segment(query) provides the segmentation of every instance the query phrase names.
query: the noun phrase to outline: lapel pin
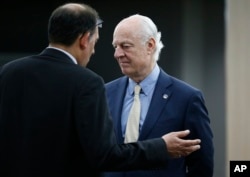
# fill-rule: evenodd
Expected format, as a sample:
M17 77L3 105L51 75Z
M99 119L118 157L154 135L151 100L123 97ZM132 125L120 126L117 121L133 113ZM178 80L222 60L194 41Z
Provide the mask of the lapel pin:
M167 99L168 97L168 95L167 94L163 94L163 99Z

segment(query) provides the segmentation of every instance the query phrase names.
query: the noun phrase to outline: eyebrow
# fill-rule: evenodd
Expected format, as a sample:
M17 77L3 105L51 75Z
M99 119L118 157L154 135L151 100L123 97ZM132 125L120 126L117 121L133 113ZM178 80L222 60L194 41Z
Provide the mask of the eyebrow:
M126 40L125 41L119 42L119 45L129 44L133 45L134 44L130 41ZM112 45L115 45L115 43L112 43Z

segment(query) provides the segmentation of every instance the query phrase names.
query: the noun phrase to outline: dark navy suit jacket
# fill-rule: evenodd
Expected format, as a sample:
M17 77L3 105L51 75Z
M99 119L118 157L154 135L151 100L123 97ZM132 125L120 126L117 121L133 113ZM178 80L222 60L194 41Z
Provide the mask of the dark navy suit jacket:
M178 79L167 74L161 69L152 98L147 115L139 136L139 140L145 140L151 138L160 137L166 133L188 129L192 132L190 134L187 138L193 139L196 138L201 138L201 149L184 158L174 159L169 161L165 168L163 168L141 171L118 172L112 173L104 173L106 177L213 177L213 158L214 154L213 141L213 134L210 125L210 121L207 109L205 105L203 96L201 91ZM121 116L124 98L128 82L128 77L124 76L106 84L108 102L113 120L118 142L123 143L124 139L122 136L121 125Z

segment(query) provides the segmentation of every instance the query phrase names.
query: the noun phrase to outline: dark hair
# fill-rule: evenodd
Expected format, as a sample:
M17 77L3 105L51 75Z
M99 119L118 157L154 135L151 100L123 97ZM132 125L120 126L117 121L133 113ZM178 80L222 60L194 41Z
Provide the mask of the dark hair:
M89 5L83 4L78 4L74 3L76 6L71 7L67 6L67 4L60 6L53 11L49 19L48 28L48 38L49 42L62 44L68 46L70 46L76 39L80 34L83 34L89 31L91 35L93 34L96 28L97 23L100 22L99 16L96 10L95 10L91 7Z

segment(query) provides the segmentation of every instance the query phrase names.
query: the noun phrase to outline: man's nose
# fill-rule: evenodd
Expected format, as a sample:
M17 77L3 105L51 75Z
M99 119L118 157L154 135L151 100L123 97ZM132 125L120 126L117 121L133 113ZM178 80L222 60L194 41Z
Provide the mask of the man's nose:
M119 58L123 56L124 56L124 52L120 47L116 47L118 48L115 48L114 56L115 58Z

